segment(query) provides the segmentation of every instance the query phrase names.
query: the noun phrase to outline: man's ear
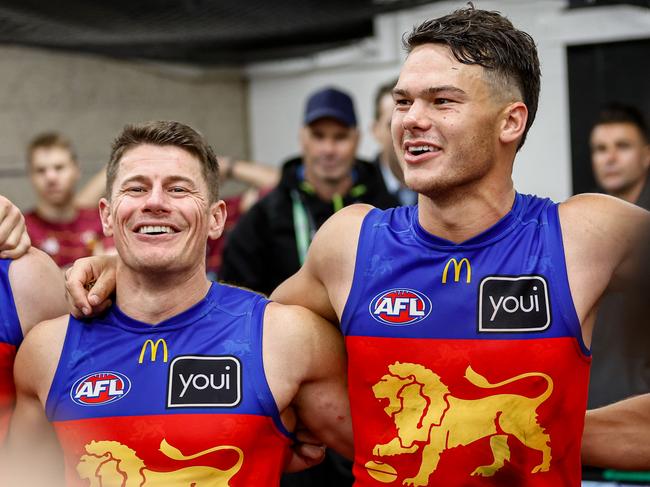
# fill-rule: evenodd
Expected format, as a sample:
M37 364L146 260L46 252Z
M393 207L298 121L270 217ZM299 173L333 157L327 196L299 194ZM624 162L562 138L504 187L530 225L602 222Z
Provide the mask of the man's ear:
M506 145L520 140L525 130L528 116L528 110L526 106L523 102L515 102L508 105L503 112L502 121L500 129L499 140Z
M105 198L101 198L99 202L99 207L100 217L102 224L103 232L106 237L113 237L113 223L111 206L109 201Z
M209 212L209 220L208 237L212 240L217 240L222 234L227 216L226 203L222 200L220 200L210 205Z

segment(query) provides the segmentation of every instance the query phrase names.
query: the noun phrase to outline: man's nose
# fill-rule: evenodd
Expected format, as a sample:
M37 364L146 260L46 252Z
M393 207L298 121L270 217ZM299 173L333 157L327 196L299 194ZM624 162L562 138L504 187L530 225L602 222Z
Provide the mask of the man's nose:
M410 105L408 112L404 116L402 120L403 128L408 131L413 132L430 130L432 124L429 112L424 101L416 100Z
M169 210L169 203L168 199L169 197L163 188L159 186L153 186L149 192L145 200L143 211L160 212Z

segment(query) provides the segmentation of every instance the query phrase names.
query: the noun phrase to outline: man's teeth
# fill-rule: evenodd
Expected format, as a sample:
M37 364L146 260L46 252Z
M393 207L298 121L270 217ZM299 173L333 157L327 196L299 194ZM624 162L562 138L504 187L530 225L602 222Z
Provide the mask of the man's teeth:
M157 234L166 233L170 234L174 232L171 227L165 226L143 226L139 228L138 232L142 234Z
M425 152L435 152L439 150L437 147L426 145L428 146L413 146L408 148L409 153L414 154L412 155L417 155L421 154Z

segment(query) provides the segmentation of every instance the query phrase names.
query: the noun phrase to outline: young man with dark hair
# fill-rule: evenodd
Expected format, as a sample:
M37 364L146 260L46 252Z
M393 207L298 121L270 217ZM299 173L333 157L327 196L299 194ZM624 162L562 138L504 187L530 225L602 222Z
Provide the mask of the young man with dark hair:
M103 237L98 213L96 207L90 208L80 206L75 196L75 187L80 177L80 172L76 154L70 140L59 133L52 132L38 135L29 144L27 150L27 163L30 180L37 196L36 208L25 214L27 229L34 246L48 253L60 267L68 266L78 258L93 255L98 255L112 247L112 240Z
M580 486L580 444L583 428L590 360L589 346L596 310L604 289L632 280L650 223L650 215L645 211L605 195L579 195L560 204L513 190L512 165L536 113L541 74L534 41L500 14L469 7L418 26L406 39L408 55L393 93L396 105L392 120L393 140L408 186L419 193L418 206L381 210L358 204L336 213L316 234L303 267L271 295L277 302L300 304L333 321L339 320L346 341L350 400L355 439L355 481L359 487L395 482L410 486ZM634 468L618 449L612 448L611 466ZM92 305L75 289L79 308ZM93 300L105 297L105 288Z
M634 107L617 104L612 104L601 111L591 130L590 143L594 175L598 184L607 194L617 197L646 209L650 209L650 184L648 184L648 172L650 168L650 146L646 123L640 111Z
M215 155L199 133L179 123L162 121L126 127L114 143L107 171L107 197L99 201L104 232L115 237L117 251L116 304L90 323L65 316L39 325L28 335L17 355L15 369L17 404L8 439L14 485L54 485L64 462L67 486L96 485L113 486L130 485L278 485L280 475L291 456L292 432L299 420L327 444L350 456L351 433L345 385L343 345L334 327L306 309L272 303L256 293L208 282L205 272L205 250L207 238L219 238L225 218L225 205L218 197L218 167ZM57 455L56 440L62 446L64 461ZM56 441L47 422L53 423Z

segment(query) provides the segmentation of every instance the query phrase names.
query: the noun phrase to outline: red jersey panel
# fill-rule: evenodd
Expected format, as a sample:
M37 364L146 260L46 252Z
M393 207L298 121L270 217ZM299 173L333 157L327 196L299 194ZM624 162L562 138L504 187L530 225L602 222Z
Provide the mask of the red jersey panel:
M5 343L0 343L0 446L4 441L6 435L11 415L15 402L15 390L13 378L13 365L16 352L16 346Z
M442 485L446 487L499 486L560 486L579 485L581 472L578 462L582 432L589 360L585 359L567 363L566 355L577 356L575 341L569 338L552 338L545 340L480 341L468 340L424 340L366 337L348 337L349 370L364 370L364 375L349 374L350 400L354 405L355 463L354 472L357 486L374 486L396 481L396 485ZM575 407L578 400L583 407Z
M114 247L112 239L104 236L98 211L97 209L79 209L77 216L73 221L63 223L46 221L34 211L25 214L25 219L27 230L33 245L49 254L58 266L62 267L72 264L76 259L93 255L100 248L106 250Z
M194 486L243 487L268 485L269 478L279 478L287 457L289 440L278 433L272 420L268 417L243 415L182 415L174 415L98 418L53 423L66 456L66 484L71 487L101 486L106 487ZM250 428L261 434L254 437L242 433L242 428Z

